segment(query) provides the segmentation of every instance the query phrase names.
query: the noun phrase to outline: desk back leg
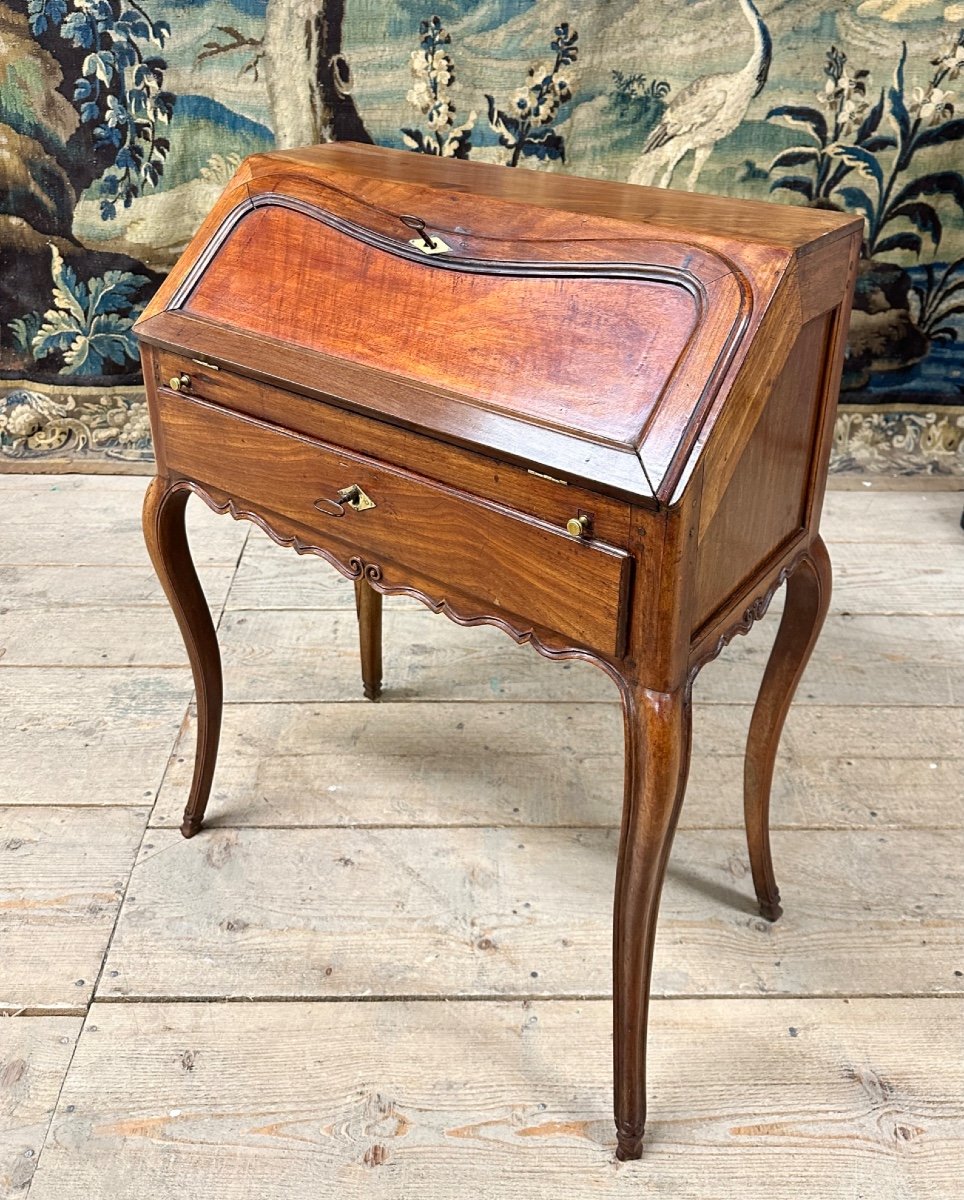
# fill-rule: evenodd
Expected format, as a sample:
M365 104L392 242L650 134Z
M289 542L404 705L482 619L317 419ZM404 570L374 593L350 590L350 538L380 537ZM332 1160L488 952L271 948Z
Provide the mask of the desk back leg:
M150 483L143 506L144 535L152 562L178 622L191 665L196 693L198 731L193 779L181 827L184 837L190 838L200 830L212 783L218 749L223 701L221 662L216 633L209 607L196 573L187 539L184 518L189 489L158 477Z
M762 916L771 921L777 920L782 912L772 861L769 832L770 793L776 755L784 723L795 692L821 630L830 601L832 577L830 561L823 540L819 536L814 539L809 552L789 577L784 611L776 640L769 659L751 720L745 762L744 787L745 822L753 881Z
M671 693L652 692L626 683L623 689L626 769L625 790L614 905L614 1057L617 1157L622 1160L640 1158L646 1113L645 1073L649 994L658 909L664 876L688 774L691 734L690 685Z
M370 701L377 701L381 695L382 685L382 595L371 586L364 577L355 580L355 598L359 627L362 675L364 694Z

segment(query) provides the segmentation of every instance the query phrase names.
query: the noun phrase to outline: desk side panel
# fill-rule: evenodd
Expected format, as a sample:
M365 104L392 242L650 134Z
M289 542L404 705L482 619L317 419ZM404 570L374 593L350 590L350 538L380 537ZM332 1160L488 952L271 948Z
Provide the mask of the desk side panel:
M696 624L702 630L767 564L777 551L804 530L818 433L818 428L833 314L826 313L809 321L802 329L772 389L768 403L744 449L719 504L701 535L697 575Z

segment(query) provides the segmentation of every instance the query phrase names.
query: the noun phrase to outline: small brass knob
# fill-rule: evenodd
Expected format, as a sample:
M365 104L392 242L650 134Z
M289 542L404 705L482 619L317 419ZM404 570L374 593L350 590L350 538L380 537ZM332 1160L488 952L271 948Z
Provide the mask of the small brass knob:
M172 390L177 391L186 390L190 388L191 382L189 375L185 373L181 373L180 375L172 376L169 381L169 386Z
M589 537L591 530L591 522L589 517L584 514L569 519L566 526L568 533L575 537Z

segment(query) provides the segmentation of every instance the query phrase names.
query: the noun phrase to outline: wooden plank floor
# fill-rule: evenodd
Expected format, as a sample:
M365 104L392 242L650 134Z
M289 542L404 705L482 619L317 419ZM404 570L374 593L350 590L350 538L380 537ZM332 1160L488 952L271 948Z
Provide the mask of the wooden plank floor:
M586 664L550 664L491 629L463 630L404 600L387 604L385 703L360 701L351 586L323 563L289 555L249 528L190 504L192 540L223 641L228 702L209 830L189 843L176 833L190 773L195 717L183 650L139 540L139 478L0 475L0 1012L0 1200L267 1200L651 1196L943 1200L961 1194L964 1160L964 552L960 493L831 491L824 524L837 576L831 615L788 722L774 790L774 851L787 914L773 927L756 917L741 829L740 752L775 619L736 641L698 683L693 772L664 896L654 984L650 1120L644 1161L617 1165L611 1124L610 917L621 777L620 717L609 682Z

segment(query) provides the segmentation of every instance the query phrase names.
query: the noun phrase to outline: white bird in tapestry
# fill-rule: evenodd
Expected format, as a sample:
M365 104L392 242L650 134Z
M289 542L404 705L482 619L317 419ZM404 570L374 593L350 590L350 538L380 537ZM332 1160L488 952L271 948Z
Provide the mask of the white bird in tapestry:
M700 76L677 95L667 107L660 122L649 135L640 158L628 176L629 183L652 184L660 169L664 168L658 186L669 187L676 166L690 150L694 151L694 163L687 180L687 190L693 191L701 171L717 142L733 132L741 123L752 99L762 91L767 79L772 57L772 39L753 0L737 0L754 33L754 48L748 62L740 71Z

